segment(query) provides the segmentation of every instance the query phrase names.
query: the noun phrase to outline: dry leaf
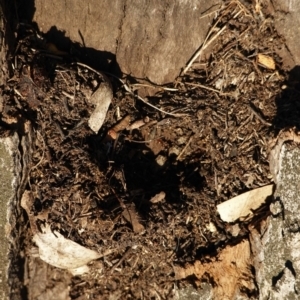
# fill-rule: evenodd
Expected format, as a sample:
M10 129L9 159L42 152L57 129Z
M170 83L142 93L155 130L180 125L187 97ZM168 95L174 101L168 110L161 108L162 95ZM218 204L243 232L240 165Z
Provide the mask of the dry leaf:
M41 228L43 232L39 232L34 235L33 240L39 248L39 255L41 259L49 264L59 268L66 269L70 270L73 275L77 275L85 273L88 271L87 263L102 256L101 254L95 251L86 248L64 237L57 231L52 232L50 227L47 223L45 226Z
M259 208L265 201L267 197L273 194L274 185L272 184L266 186L258 188L242 194L222 203L217 206L217 210L220 215L221 219L226 222L234 222L239 219L245 219L249 220L253 215L253 211Z
M178 281L192 275L196 276L198 280L207 279L207 275L215 284L214 293L214 299L236 299L237 293L243 289L255 290L255 286L253 282L253 275L251 271L251 258L250 245L248 240L243 240L242 242L236 245L232 246L229 245L219 253L216 258L210 258L214 261L207 263L202 263L198 260L193 264L188 264L184 267L174 266L175 277Z
M86 248L70 240L65 238L57 231L52 232L50 226L47 224L41 228L42 232L37 228L36 221L37 217L29 210L33 202L33 194L29 191L25 191L21 200L21 206L26 210L30 223L31 229L33 233L33 240L39 248L39 257L47 263L56 267L69 270L74 276L88 272L89 269L86 264L95 259L102 257L104 255Z
M97 134L99 130L103 124L104 121L109 107L113 97L113 93L112 90L111 85L107 79L106 81L101 83L99 87L92 95L89 101L95 105L95 108L89 119L88 124L91 129Z
M262 54L258 54L257 57L257 63L264 67L268 69L275 70L275 62L273 58L269 56Z

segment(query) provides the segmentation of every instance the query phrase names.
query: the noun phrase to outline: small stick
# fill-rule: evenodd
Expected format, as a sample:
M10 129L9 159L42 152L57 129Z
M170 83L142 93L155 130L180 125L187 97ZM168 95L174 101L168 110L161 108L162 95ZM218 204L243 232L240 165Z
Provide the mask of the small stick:
M14 91L19 97L20 95L21 99L25 100L25 99L19 91L15 88L14 87Z
M118 122L121 118L120 112L120 108L118 105L116 108L116 114L117 120Z
M74 99L74 95L72 95L66 92L67 91L62 91L62 94L67 97L73 100Z
M132 86L140 87L144 87L157 88L168 91L178 91L178 89L174 88L170 88L157 85L158 86L154 85L140 83L136 83L131 85L134 85Z
M44 159L45 150L44 152L45 144L45 142L43 136L42 136L39 131L37 131L37 135L40 135L41 139L42 139L43 145L44 146L43 149L42 153L42 157L39 162L30 169L30 172L34 169L38 167L42 162Z
M131 119L130 115L127 115L114 125L110 130L114 130L117 133L121 131L122 131L128 127L131 120Z
M135 97L136 97L147 105L165 114L174 116L175 117L181 117L187 115L185 114L176 114L164 111L165 110L160 109L157 107L148 102L138 95L136 96L129 87L123 80L116 76L110 73L106 72L104 73L108 75L109 75L120 81L127 92L128 92ZM79 65L83 67L85 67L99 75L103 77L104 75L97 71L87 65L77 62L73 64Z
M209 37L215 28L218 23L218 20L217 22L212 28L208 34L202 46L195 54L191 59L188 64L183 71L182 74L184 74L189 70L191 66L194 62L202 53L221 33L225 30L227 26L225 25L220 29L218 33L213 36L209 41L207 41Z
M248 106L252 113L265 125L270 127L271 125L272 127L272 124L264 119L264 117L255 109L257 108L252 107L255 105L251 104L248 104Z
M66 137L60 125L57 121L54 121L53 123L57 129L59 133L63 139Z
M160 109L157 107L151 104L145 100L141 97L137 95L137 98L143 102L147 105L167 115L170 115L175 117L179 117L186 116L186 114L176 114L164 111L165 110ZM133 92L130 92L131 94L135 96Z
M112 274L115 269L126 259L124 258L127 258L130 253L131 253L133 249L131 248L129 248L125 253L121 259L112 267L109 273L110 274Z
M139 119L141 120L137 120L130 125L129 126L128 125L126 129L130 131L133 131L131 130L137 129L143 126L147 123L144 119Z
M220 9L217 9L211 12L205 14L198 18L200 19L204 18L210 15L220 11L222 9L218 8Z
M221 95L232 95L229 93L224 93L220 91L213 88L209 87L206 86L201 84L191 83L185 82L185 84L193 86L202 88L208 90L215 92Z
M183 154L184 153L191 142L194 136L193 134L189 139L189 140L185 146L177 157L176 160L179 160Z
M128 138L124 139L130 142L142 144L144 144L152 142L154 139L145 140L143 141L133 140Z
M125 129L129 126L131 116L127 115L116 124L108 130L107 135L105 139L108 139L117 140L118 136L119 138L119 133Z
M72 64L75 65L76 65L84 67L90 70L95 73L101 77L104 77L104 74L100 72L99 72L91 67L85 64L78 62ZM106 73L112 76L117 78L118 77L111 75L113 74Z

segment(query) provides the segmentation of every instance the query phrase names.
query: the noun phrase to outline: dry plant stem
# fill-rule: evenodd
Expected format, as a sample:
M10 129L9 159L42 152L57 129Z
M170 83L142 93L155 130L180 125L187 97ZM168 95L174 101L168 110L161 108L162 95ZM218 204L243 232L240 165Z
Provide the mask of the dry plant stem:
M210 15L220 11L222 9L217 9L213 11L205 14L202 16L198 18L201 19L202 19Z
M234 0L228 5L230 6L232 4L236 4L246 15L251 17L254 21L254 18L250 11L238 0Z
M148 84L136 83L137 84L132 84L132 86L137 87L144 87L157 88L168 91L178 91L178 89L174 88L163 87L161 86L152 85Z
M14 92L19 96L22 98L21 99L25 100L25 99L18 90L14 88Z
M187 82L184 84L189 85L202 88L208 90L215 92L223 96L228 95L232 95L229 93L222 93L221 91L205 86L200 84L190 83Z
M125 210L130 214L129 210L121 198L118 197L114 189L111 187L111 191L112 191L114 195L117 199L122 209Z
M194 62L211 43L226 29L226 25L225 25L220 29L218 33L217 33L208 41L209 38L215 29L221 18L222 17L220 17L215 24L211 29L208 34L204 41L202 46L194 55L191 59L188 64L183 71L182 74L183 75L189 70L191 66ZM243 13L250 15L252 18L253 20L253 17L249 11L238 1L233 1L228 5L227 10L231 5L236 4L240 9L240 11L232 18L236 18L238 14L239 14L243 11L245 12Z
M215 25L212 28L208 34L202 46L195 54L191 59L187 66L185 68L182 73L183 75L189 70L191 66L194 62L202 53L221 33L225 30L227 26L225 25L220 29L218 33L217 33L208 41L207 41L209 37L215 28L218 23L218 20Z
M145 140L143 141L133 140L129 138L124 139L128 141L130 141L128 142L143 144L149 143L153 141L155 139Z
M109 273L110 274L112 274L115 269L125 260L132 251L134 249L130 248L124 253L124 254L122 258L112 267Z
M251 106L253 105L249 104L248 106L251 112L265 125L270 127L271 125L272 127L272 124L264 119L263 116L260 115L259 112L257 112L255 108Z
M189 145L191 142L194 136L193 134L189 139L187 143L180 153L177 157L176 160L180 160L181 157L186 150Z
M118 250L116 249L109 249L105 251L104 251L99 258L101 258L112 254Z
M131 119L132 118L128 115L123 118L116 124L110 129L114 131L117 133L124 130L125 129L129 126Z
M67 97L73 100L74 99L74 95L72 95L64 91L62 91L62 94Z
M139 96L136 97L147 105L167 115L170 115L176 117L182 117L187 115L185 114L176 114L164 111L165 110L160 109L153 105L148 102L141 97ZM134 93L133 94L131 90L130 92L131 94L135 96Z
M36 168L41 164L44 159L45 150L44 152L45 146L45 142L42 136L39 132L40 131L37 131L37 135L38 135L40 136L43 143L43 149L42 156L40 160L37 164L32 167L30 171Z
M206 237L204 235L201 230L201 227L200 226L198 227L201 235L207 243L207 241L208 241Z
M146 124L144 120L143 119L139 119L141 120L138 120L132 123L131 125L126 128L127 130L131 131L135 129L137 129L145 125Z
M135 97L136 97L147 105L167 115L170 115L175 117L179 117L186 116L186 114L176 114L164 111L165 110L160 109L157 107L148 102L141 97L140 96L136 96L129 87L123 80L116 76L110 73L105 73L113 77L121 82L127 92L128 92ZM94 72L100 76L105 76L87 65L80 63L79 64L78 62L73 64L78 65L84 67L85 67Z

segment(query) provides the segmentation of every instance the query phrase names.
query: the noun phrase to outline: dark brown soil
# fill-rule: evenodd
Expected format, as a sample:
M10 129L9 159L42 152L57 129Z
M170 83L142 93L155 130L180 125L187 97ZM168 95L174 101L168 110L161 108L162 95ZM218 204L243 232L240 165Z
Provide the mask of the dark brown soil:
M214 255L219 248L247 234L242 228L238 237L233 238L227 226L216 215L216 205L246 191L270 183L271 179L267 159L268 141L281 126L276 116L276 98L280 93L285 76L277 51L283 43L272 26L272 20L261 20L238 2L232 1L219 12L214 24L216 34L226 25L225 29L192 67L173 84L167 87L159 87L127 77L123 78L136 95L150 95L146 100L169 115L149 106L127 91L112 74L107 74L114 88L114 97L105 122L97 135L89 129L87 121L94 108L88 99L101 83L101 76L88 67L78 63L78 54L85 49L77 45L67 53L60 53L30 26L20 25L15 55L12 59L14 74L2 93L5 100L2 121L6 130L18 130L25 121L29 120L33 135L31 170L27 187L35 196L31 209L40 223L46 222L66 237L86 247L103 253L110 249L114 252L92 263L88 274L71 278L70 299L106 299L170 299L174 294L175 286L182 287L186 282L175 282L173 266ZM275 71L257 63L258 53L272 57L276 63ZM111 137L113 127L121 121L126 122L123 130L117 131L117 140ZM146 118L147 122L139 128L130 130L129 125ZM32 245L29 226L25 244L28 255ZM157 201L153 196L162 195Z

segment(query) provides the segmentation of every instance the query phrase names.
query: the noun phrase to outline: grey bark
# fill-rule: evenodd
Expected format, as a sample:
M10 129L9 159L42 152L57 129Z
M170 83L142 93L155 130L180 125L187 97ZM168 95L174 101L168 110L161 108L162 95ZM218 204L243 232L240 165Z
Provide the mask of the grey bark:
M291 299L299 299L300 285L300 280L297 275L300 271L300 220L299 216L300 206L300 149L296 148L292 150L288 150L286 145L283 145L278 162L279 168L279 172L276 179L277 185L275 195L275 202L271 204L271 211L274 215L269 218L265 232L262 232L262 239L259 233L252 235L251 239L252 249L255 254L255 260L256 278L260 293L260 299L264 300Z

